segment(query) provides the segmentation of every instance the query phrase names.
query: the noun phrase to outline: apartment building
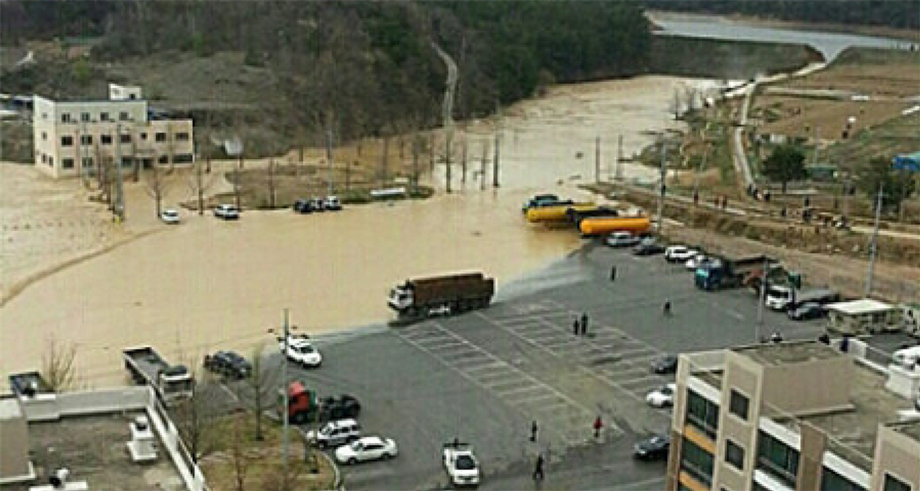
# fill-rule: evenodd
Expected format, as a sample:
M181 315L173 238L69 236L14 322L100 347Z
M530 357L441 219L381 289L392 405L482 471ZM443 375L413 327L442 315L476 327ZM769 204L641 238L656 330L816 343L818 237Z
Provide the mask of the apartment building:
M666 484L667 491L920 491L920 416L910 398L886 389L887 368L863 361L835 347L818 342L800 342L756 345L716 351L681 355L677 375L677 389L670 433L671 443Z
M194 149L193 122L189 119L168 119L153 117L139 87L109 84L109 99L92 101L56 101L35 95L33 109L34 156L36 168L55 178L92 175L103 165L110 165L120 160L122 166L148 168L154 164L179 164L192 162Z

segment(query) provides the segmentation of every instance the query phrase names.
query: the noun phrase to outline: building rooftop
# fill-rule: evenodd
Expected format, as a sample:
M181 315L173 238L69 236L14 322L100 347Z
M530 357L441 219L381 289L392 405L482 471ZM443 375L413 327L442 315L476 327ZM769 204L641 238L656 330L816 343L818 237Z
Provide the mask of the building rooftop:
M860 299L851 301L833 303L826 306L827 309L839 312L846 315L856 315L869 313L882 312L894 309L892 305L872 299Z
M911 401L890 391L885 388L887 375L870 368L861 363L856 363L850 385L850 401L853 406L851 410L821 413L805 416L801 416L794 421L777 418L777 422L797 427L802 424L812 425L820 430L828 436L827 449L870 473L879 425L898 421L898 412L912 407ZM920 428L907 430L920 433Z
M162 448L155 462L141 465L131 461L126 445L131 438L129 423L137 416L145 414L139 410L99 416L69 417L53 422L29 423L28 427L30 444L31 458L39 478L37 483L5 485L3 491L27 491L31 485L48 483L47 477L54 469L65 467L70 470L70 481L86 481L90 489L110 490L121 489L152 489L178 491L186 489L168 454Z
M910 437L916 441L920 442L920 420L914 420L914 421L903 423L895 423L890 425L894 430L907 436Z
M747 356L764 365L780 365L835 358L844 355L832 347L816 341L808 341L804 342L791 342L762 344L733 348L733 352Z

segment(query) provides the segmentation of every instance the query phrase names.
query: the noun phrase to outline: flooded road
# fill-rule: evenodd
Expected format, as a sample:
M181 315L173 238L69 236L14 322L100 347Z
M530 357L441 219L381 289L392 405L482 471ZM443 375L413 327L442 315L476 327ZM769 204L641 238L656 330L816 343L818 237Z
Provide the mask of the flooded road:
M623 155L631 155L654 138L649 132L671 126L667 107L676 84L704 82L666 77L644 77L555 88L546 98L524 102L509 109L503 118L501 188L481 191L473 175L461 190L459 170L454 169L455 191L426 201L386 203L349 207L338 213L298 215L288 211L246 212L239 222L221 222L208 215L186 215L183 225L168 227L153 223L152 203L141 188L129 189L129 219L158 231L35 282L0 309L0 374L39 368L47 338L77 345L78 369L82 386L106 386L125 381L119 352L127 346L150 344L172 361L198 365L204 353L225 347L247 351L258 343L274 341L268 330L281 324L283 308L290 308L292 323L312 334L383 322L393 317L384 303L389 288L409 277L480 269L504 284L579 248L581 240L575 232L529 226L522 218L519 205L534 192L551 192L577 199L590 198L575 186L595 179L594 143L598 136L602 141L601 178L612 175L616 140L623 135ZM656 171L624 164L620 171L625 177L651 178ZM491 139L491 131L484 124L469 124L470 138ZM170 200L187 199L185 186L175 186ZM443 165L432 176L436 185L443 181Z

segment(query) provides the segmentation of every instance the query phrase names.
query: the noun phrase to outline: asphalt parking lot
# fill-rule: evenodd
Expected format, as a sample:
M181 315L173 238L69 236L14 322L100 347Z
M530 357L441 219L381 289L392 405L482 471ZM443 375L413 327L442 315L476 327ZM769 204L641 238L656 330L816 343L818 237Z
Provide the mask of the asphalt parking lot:
M593 243L538 273L500 287L492 307L456 317L436 318L401 328L379 326L314 338L325 359L321 369L294 372L322 395L348 393L359 397L364 408L359 419L365 433L395 438L401 455L392 461L367 463L342 469L349 490L444 489L448 482L440 462L441 444L457 438L473 445L484 472L481 490L531 488L530 475L537 452L547 457L545 486L575 489L661 489L665 464L635 462L629 457L634 440L649 432L667 430L670 410L650 408L644 401L647 392L672 380L673 376L652 374L649 364L662 354L710 349L753 342L758 336L780 331L786 339L813 338L823 331L823 321L793 322L780 313L763 311L763 326L758 334L757 297L745 289L705 292L694 288L692 274L681 265L667 264L661 256L641 257ZM574 336L571 323L584 312L590 317L587 336ZM599 415L605 425L599 438L594 438L592 424ZM538 441L529 441L531 421L538 421ZM663 302L672 302L672 316L662 314ZM617 281L610 281L610 268L617 265ZM276 354L272 360L275 367L281 358Z

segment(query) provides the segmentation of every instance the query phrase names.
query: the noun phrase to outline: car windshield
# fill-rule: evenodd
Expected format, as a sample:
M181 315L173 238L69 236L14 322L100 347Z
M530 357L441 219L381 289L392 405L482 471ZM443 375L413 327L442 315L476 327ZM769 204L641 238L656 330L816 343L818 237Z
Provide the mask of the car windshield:
M660 391L662 395L671 395L672 393L672 389L669 387L662 387Z
M467 455L461 455L457 457L456 464L456 468L460 470L472 470L476 468L475 462L471 456Z
M363 444L359 441L355 441L350 444L350 448L355 451L359 451L363 448Z

